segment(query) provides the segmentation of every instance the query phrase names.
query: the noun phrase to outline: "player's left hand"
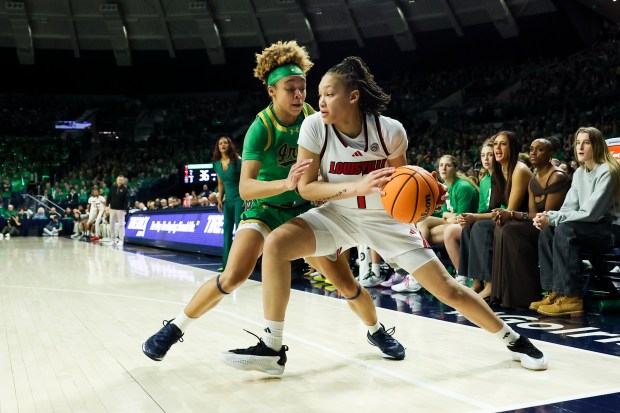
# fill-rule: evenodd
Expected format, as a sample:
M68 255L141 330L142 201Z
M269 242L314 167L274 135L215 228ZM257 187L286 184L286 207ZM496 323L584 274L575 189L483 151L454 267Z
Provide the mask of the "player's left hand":
M363 196L377 193L384 196L383 188L385 184L391 180L391 176L396 169L393 167L387 167L381 169L375 170L364 176L362 180L357 182L355 194L358 196Z

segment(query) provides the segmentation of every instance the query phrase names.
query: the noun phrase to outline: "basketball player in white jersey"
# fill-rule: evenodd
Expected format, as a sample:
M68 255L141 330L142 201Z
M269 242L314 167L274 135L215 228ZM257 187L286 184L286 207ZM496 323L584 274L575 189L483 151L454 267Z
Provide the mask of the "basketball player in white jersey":
M307 117L302 125L299 137L298 161L311 158L312 162L298 184L299 193L307 200L326 202L321 207L305 212L272 232L265 242L262 265L263 283L263 303L266 329L257 346L222 353L221 358L227 365L244 370L275 371L274 366L285 367L287 346L281 344L286 309L290 295L290 261L304 256L327 256L333 259L342 251L359 244L367 244L387 260L413 274L426 290L479 326L497 336L510 350L513 360L519 361L525 369L546 370L548 358L524 336L517 333L496 315L478 295L452 278L414 226L396 221L383 209L380 197L383 185L388 181L395 168L406 164L407 137L401 122L380 115L390 99L375 82L363 61L356 57L348 57L328 71L319 84L319 113ZM336 288L349 288L348 283L342 280L331 280ZM323 179L318 181L318 171Z
M91 197L88 199L89 217L87 224L88 230L94 222L95 234L91 238L91 240L95 241L100 239L100 226L105 207L105 199L103 196L99 195L99 191L97 189L93 189L91 193Z

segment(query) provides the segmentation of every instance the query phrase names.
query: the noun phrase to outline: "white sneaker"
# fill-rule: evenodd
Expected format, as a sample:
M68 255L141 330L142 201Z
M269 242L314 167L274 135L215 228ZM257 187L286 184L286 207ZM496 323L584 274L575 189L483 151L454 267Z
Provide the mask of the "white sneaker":
M405 277L405 279L400 283L392 286L391 289L397 292L413 292L411 293L419 292L422 288L421 284L410 274Z
M405 277L406 276L397 272L394 272L389 278L389 279L379 284L383 287L389 288L395 285L401 283L404 279Z
M9 237L11 237L9 233L8 232L5 236L5 237L7 240L11 238Z
M0 239L4 239L4 234L0 234Z
M468 285L469 287L469 278L465 276L456 274L458 275L455 276L455 280L460 284L467 287Z
M382 282L382 278L371 270L362 277L361 278L360 283L362 287L369 288L374 287L378 285Z

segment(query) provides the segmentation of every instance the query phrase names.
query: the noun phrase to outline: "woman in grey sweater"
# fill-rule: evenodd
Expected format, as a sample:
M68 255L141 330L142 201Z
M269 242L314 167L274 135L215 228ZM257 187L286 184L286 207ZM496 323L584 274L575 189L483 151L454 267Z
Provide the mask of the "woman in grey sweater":
M530 308L535 309L541 314L552 316L581 314L583 310L583 289L584 279L581 269L580 251L584 238L588 238L589 250L600 250L609 249L613 246L604 240L606 234L608 239L620 237L620 164L610 152L600 131L593 127L581 127L575 134L574 153L580 166L573 176L571 187L559 211L547 211L537 214L533 221L534 226L542 230L539 240L539 249L541 280L542 288L550 292L543 300L532 303ZM601 245L590 245L595 241L588 236L594 233L600 241Z

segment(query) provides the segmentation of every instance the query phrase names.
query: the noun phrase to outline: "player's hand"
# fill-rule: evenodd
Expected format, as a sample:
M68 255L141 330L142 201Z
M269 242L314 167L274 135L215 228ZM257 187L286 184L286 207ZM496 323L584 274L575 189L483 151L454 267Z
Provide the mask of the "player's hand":
M219 199L218 198L217 204L218 212L220 212L220 214L223 210L223 204L221 200Z
M302 175L309 167L313 160L311 159L305 159L295 163L291 168L289 172L288 176L285 181L286 191L294 190L296 188Z
M543 212L535 214L537 215L533 218L533 224L537 229L541 230L546 227L549 226L549 219L546 211Z
M383 188L385 184L391 180L391 176L396 169L393 167L388 167L373 171L363 177L363 179L357 183L355 194L358 196L364 196L376 193L384 195Z

